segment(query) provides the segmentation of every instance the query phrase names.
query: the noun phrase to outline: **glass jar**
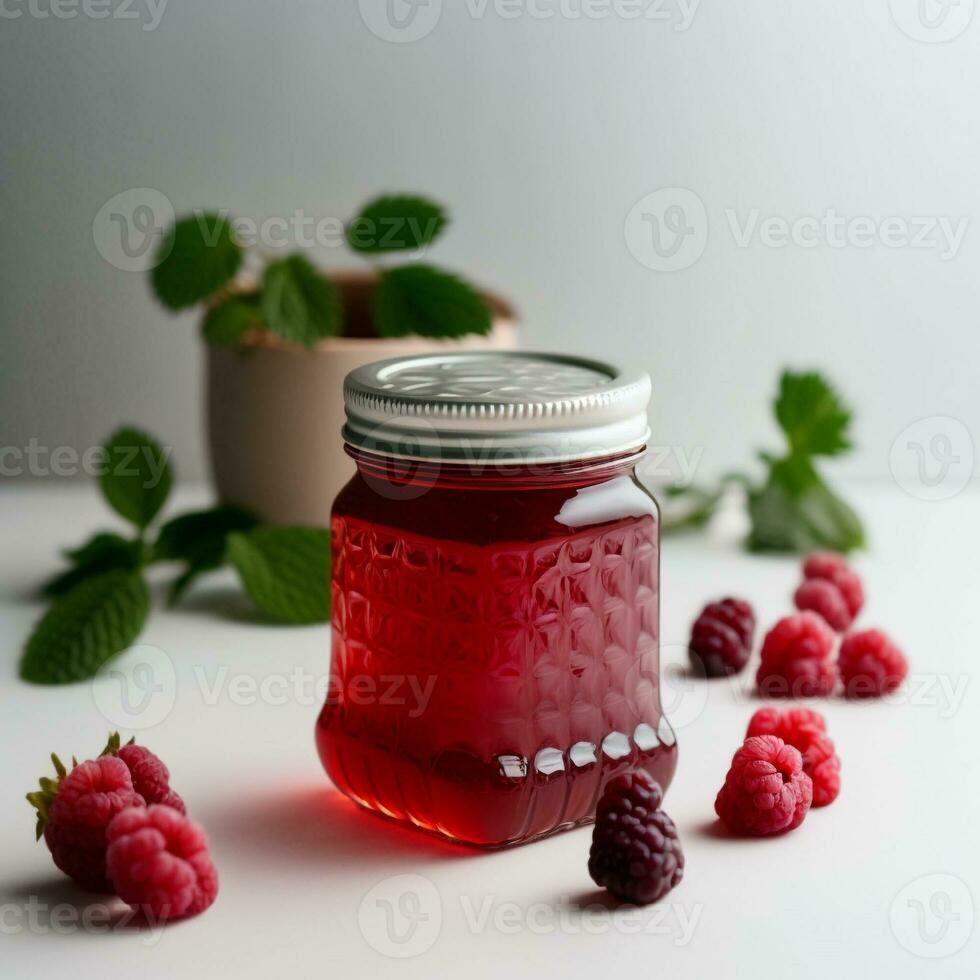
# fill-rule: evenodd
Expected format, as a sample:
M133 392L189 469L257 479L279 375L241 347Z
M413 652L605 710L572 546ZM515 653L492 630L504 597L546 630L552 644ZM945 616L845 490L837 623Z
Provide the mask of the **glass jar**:
M367 807L462 842L485 846L519 843L589 821L607 779L629 768L644 767L666 790L677 764L674 734L662 714L659 693L659 514L634 474L649 434L645 414L651 386L647 375L627 376L604 364L567 357L492 353L430 356L382 362L351 372L344 387L348 419L343 435L358 470L332 508L333 602L331 685L316 728L318 751L329 777L342 792Z

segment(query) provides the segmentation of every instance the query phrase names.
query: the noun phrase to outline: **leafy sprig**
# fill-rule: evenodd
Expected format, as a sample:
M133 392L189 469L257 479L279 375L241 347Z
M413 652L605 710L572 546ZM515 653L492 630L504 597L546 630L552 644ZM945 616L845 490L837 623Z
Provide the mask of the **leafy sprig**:
M300 253L266 263L258 286L245 290L234 282L244 260L245 249L234 237L233 221L225 215L202 211L178 221L162 239L151 281L155 295L168 310L177 311L202 303L207 307L202 330L205 341L212 346L239 345L251 330L265 330L285 341L312 348L322 339L344 334L343 311L338 287ZM460 277L424 264L413 264L377 270L379 278L371 306L374 328L379 337L414 335L444 338L488 333L492 321L486 299ZM366 204L344 229L347 243L356 254L372 259L400 252L419 252L434 243L449 222L443 206L417 195L382 195Z
M104 446L105 467L99 482L105 500L116 513L134 526L131 538L114 531L99 531L78 547L65 551L69 565L43 585L43 593L54 600L28 639L19 668L22 679L39 684L67 684L94 676L105 664L128 648L142 632L149 614L150 594L144 570L156 562L177 563L179 570L169 589L170 605L177 603L200 576L232 562L257 609L274 621L290 623L326 622L330 607L330 544L328 531L317 527L263 527L255 515L237 506L224 504L170 518L152 535L151 528L167 500L174 480L168 453L152 436L130 426L116 432Z
M849 432L852 415L828 381L815 371L798 373L787 370L782 374L773 408L775 417L786 439L786 450L781 456L762 451L758 456L767 470L761 482L740 474L726 476L718 487L669 487L668 502L680 515L664 524L665 531L702 526L710 520L723 497L724 486L733 481L744 485L751 528L745 544L751 551L804 553L815 549L828 549L846 553L863 546L865 539L862 523L851 507L832 490L816 468L816 458L840 456L852 447Z

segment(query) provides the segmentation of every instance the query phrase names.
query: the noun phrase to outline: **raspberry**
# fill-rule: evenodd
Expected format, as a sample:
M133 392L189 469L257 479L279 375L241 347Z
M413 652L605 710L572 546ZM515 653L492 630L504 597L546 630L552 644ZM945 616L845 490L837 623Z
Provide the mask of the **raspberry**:
M175 809L160 804L145 808L130 808L117 815L107 829L108 849L106 859L106 871L120 897L129 905L158 920L195 915L212 905L218 890L217 874L209 854L205 837L201 828Z
M145 747L130 743L120 748L115 753L126 765L130 772L134 788L144 799L147 805L160 804L170 806L186 816L186 807L181 797L169 787L169 771L164 763L153 753Z
M751 836L766 836L794 829L801 824L812 802L813 787L810 777L803 772L802 758L798 750L772 735L748 737L734 755L730 769L714 804L718 815L731 830Z
M751 653L755 623L753 610L747 602L733 598L725 598L719 602L709 603L703 610L693 625L688 654L694 667L702 667L707 677L719 677L733 674L743 669Z
M617 900L637 904L647 904L659 900L682 880L684 865L684 857L674 824L668 815L659 809L663 796L661 788L643 769L620 774L609 782L598 805L588 866L590 875L597 884L605 887Z
M808 708L794 708L783 711L777 708L765 707L757 710L750 720L746 737L761 735L774 735L795 746L798 739L826 732L825 720L821 714Z
M827 552L812 552L805 557L802 567L804 578L831 578L837 573L848 568L846 559L840 553L825 551Z
M875 628L847 635L842 642L838 658L838 668L845 687L845 696L849 698L864 698L881 696L896 689L906 677L908 670L907 660L899 647L882 631Z
M813 807L825 806L835 800L840 788L840 761L836 754L834 744L827 735L824 719L819 713L806 708L796 708L784 711L772 708L762 708L755 712L749 723L746 736L773 735L796 748L802 754L803 770L810 777L813 784Z
M857 574L851 570L842 556L831 552L816 552L808 556L803 563L804 579L825 580L831 582L839 591L850 613L851 619L855 618L863 606L864 602L863 586Z
M761 694L768 696L786 696L801 697L827 695L832 692L836 681L836 674L830 656L834 642L834 634L822 617L813 612L804 611L780 619L766 636L761 650L761 662L757 674L757 685Z
M803 762L803 770L811 779L813 787L812 806L817 807L826 806L835 800L840 791L840 772L841 764L833 742L827 735L816 734L801 751Z
M56 756L52 756L59 777L57 781L45 778L41 780L41 791L28 794L28 800L38 808L38 838L42 832L56 866L82 887L94 891L111 892L112 888L106 876L106 831L111 820L124 809L144 807L144 800L134 789L128 768L121 760L108 756L79 764L68 773Z
M819 614L836 632L843 632L850 626L853 618L841 592L833 583L827 580L814 578L804 580L797 589L794 595L794 604L799 611L809 610Z

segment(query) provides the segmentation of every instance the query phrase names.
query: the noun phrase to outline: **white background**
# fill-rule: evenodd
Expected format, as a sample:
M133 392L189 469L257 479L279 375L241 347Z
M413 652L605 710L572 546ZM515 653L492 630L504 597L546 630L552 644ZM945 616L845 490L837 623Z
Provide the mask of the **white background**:
M223 889L212 911L155 937L28 924L31 899L77 916L91 902L54 871L21 796L47 767L47 751L94 753L116 720L102 716L93 686L35 689L16 681L17 654L40 609L32 586L55 567L56 552L107 521L93 486L4 489L0 496L0 627L3 644L0 708L5 790L0 808L0 972L13 978L70 972L83 977L328 974L711 977L974 976L980 959L971 916L980 892L976 825L979 729L975 687L978 497L969 489L980 410L976 379L980 190L980 27L965 0L929 30L914 18L915 0L703 0L683 31L676 0L663 4L670 21L531 15L472 14L474 0L435 0L414 22L432 30L409 44L379 38L367 25L382 5L306 0L170 0L156 29L145 0L132 4L137 19L35 16L21 0L0 0L0 447L94 445L123 420L144 425L173 447L182 485L205 472L198 397L201 355L193 316L169 318L154 306L143 274L114 267L96 248L92 228L103 205L130 188L153 188L177 208L225 207L238 216L345 216L378 191L419 190L447 202L455 221L431 257L509 295L522 309L528 346L601 354L651 371L655 442L700 458L703 475L746 462L751 448L777 439L766 404L783 364L826 369L856 408L857 452L838 466L842 475L885 481L879 490L848 490L869 524L873 549L859 561L871 597L864 622L885 625L907 649L918 684L901 704L823 705L845 766L841 799L781 840L733 843L713 829L711 803L755 703L731 685L689 690L674 710L682 761L666 807L679 825L689 866L657 934L629 935L620 912L590 935L580 916L561 926L560 907L599 900L585 873L588 829L496 855L460 855L358 813L331 794L312 749L316 704L303 698L235 703L226 685L300 670L309 678L327 670L328 630L258 628L231 578L218 578L176 613L156 607L143 639L173 665L173 708L140 737L169 761L176 785L211 835ZM735 590L754 600L763 626L787 610L796 562L745 558L731 540L671 540L664 551L664 663L680 664L690 621L707 599ZM936 248L737 245L729 219L822 217L832 210L847 218L968 221L955 256ZM401 962L383 956L384 934L357 913L380 897L398 903L405 873L440 931ZM659 215L647 196L665 188L703 221L683 252L686 268L651 269L643 214ZM930 452L938 435L958 461L946 473L941 443L921 471L914 446ZM331 267L351 262L342 249L317 250ZM954 711L939 683L967 686ZM490 919L475 929L467 920L490 898ZM698 916L689 942L682 942L680 913ZM205 683L225 681L215 704L207 703Z
M972 223L980 211L980 29L969 0L948 9L932 0L924 8L942 26L931 31L916 20L917 0L700 0L687 27L678 0L638 4L669 19L626 19L627 0L433 1L412 22L429 33L411 43L394 43L372 34L385 1L168 0L157 25L147 0L95 20L67 0L74 19L32 17L26 0L3 0L1 17L0 266L0 444L89 447L123 421L142 423L173 447L185 478L204 473L198 394L201 355L193 316L170 318L154 306L143 274L110 266L93 245L93 221L104 203L129 188L155 188L181 212L206 205L258 220L271 216L348 217L362 201L381 191L418 189L448 204L454 224L430 257L508 294L523 311L528 346L597 353L646 368L654 378L654 440L703 454L703 474L747 461L751 449L775 440L766 404L784 364L825 368L856 407L859 452L841 466L854 476L887 477L889 446L905 427L921 417L952 416L978 432L977 362L980 235ZM825 216L832 209L848 219L968 219L965 238L952 258L936 247L767 247L756 234L740 248L728 222ZM670 186L692 190L703 203L707 236L700 260L679 271L655 271L635 259L623 227L634 203ZM353 262L343 249L325 248L318 258L335 267Z
M980 956L974 906L980 899L980 855L976 827L980 719L976 672L976 604L980 578L974 555L980 519L976 490L936 504L886 488L854 493L879 546L857 562L869 595L860 623L885 625L907 650L913 676L891 703L819 700L842 760L842 793L830 807L811 811L799 829L775 840L729 840L714 819L713 800L758 701L748 693L758 656L734 684L677 678L691 621L706 599L735 590L753 602L763 629L787 611L799 571L796 560L747 558L727 535L668 540L663 555L663 657L666 706L677 732L680 765L664 805L677 824L687 861L684 880L661 904L638 912L614 911L587 876L589 827L495 854L447 846L361 811L330 788L316 757L312 731L319 707L309 687L328 670L329 629L260 626L228 573L200 585L179 610L165 611L160 589L142 644L114 665L128 672L147 662L154 672L128 687L144 710L124 712L108 698L122 689L114 676L60 688L32 687L16 680L16 654L41 606L27 600L30 585L56 568L55 548L106 517L93 487L0 491L0 641L9 654L0 669L0 744L4 745L4 791L0 800L0 974L13 980L49 975L110 979L232 976L419 977L668 977L672 980L887 977L891 980L976 977ZM174 784L209 835L222 886L216 905L198 918L152 934L119 928L100 934L78 928L81 914L98 899L77 890L55 869L43 844L33 844L33 813L22 796L49 767L48 752L95 754L112 726L128 720L140 739L169 764ZM393 903L392 932L377 901ZM287 681L296 669L308 684Z

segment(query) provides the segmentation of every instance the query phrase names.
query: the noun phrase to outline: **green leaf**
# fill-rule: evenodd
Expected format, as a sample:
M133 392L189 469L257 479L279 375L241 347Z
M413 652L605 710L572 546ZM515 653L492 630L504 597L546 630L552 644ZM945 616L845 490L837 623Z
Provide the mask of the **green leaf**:
M233 298L210 309L205 318L203 326L203 334L205 341L213 346L229 346L239 342L243 334L261 323L261 315L256 305L240 298Z
M247 593L258 608L273 619L289 623L302 624L327 622L330 615L330 536L328 529L309 527L273 527L263 526L246 533L232 533L228 540L228 558L238 571Z
M339 290L302 255L294 255L271 264L266 269L262 285L261 308L264 321L271 331L286 340L312 347L322 338L336 335L340 329L341 309Z
M51 759L54 766L56 775L55 779L43 775L39 780L39 790L27 793L26 798L36 810L36 841L41 840L49 815L50 808L60 788L61 781L67 774L67 769L55 753L51 753Z
M851 444L847 436L851 415L827 381L815 372L799 373L784 371L781 377L779 394L775 406L776 417L788 439L792 454L835 456L850 448Z
M661 528L663 533L667 534L684 530L702 529L713 517L723 496L724 489L723 485L710 489L693 485L688 486L672 485L665 488L664 496L661 506Z
M159 301L167 308L175 311L192 306L208 298L233 278L240 268L243 257L241 248L235 240L230 222L223 216L212 213L198 213L178 221L161 240L157 264L152 271L152 286Z
M424 264L412 264L384 271L373 297L374 319L379 334L383 337L397 337L411 335L448 338L471 334L487 334L491 328L491 316L487 304L477 291L458 277Z
M105 470L100 478L101 489L108 502L117 513L141 529L147 527L163 506L171 488L172 476L168 458L169 454L151 436L137 429L128 427L119 430L111 437L105 448L106 457Z
M140 567L143 555L143 546L139 540L130 540L112 532L98 532L77 549L65 551L65 556L71 563L71 567L47 581L41 589L47 597L62 595L83 580L113 569L135 570Z
M170 603L175 604L199 575L218 568L224 563L228 536L233 532L247 531L259 525L258 518L248 510L232 505L221 505L212 509L184 514L164 524L154 547L153 560L182 560L186 566L171 588Z
M845 553L863 546L865 538L859 518L845 502L835 495L808 463L794 459L777 461L772 467L767 483L760 489L750 492L748 502L751 530L747 546L754 551L804 553L814 550L828 549Z
M355 251L367 254L406 250L416 250L428 245L441 233L447 222L447 217L441 205L417 196L393 195L377 198L364 207L358 217L349 223L346 232L348 242Z
M142 631L149 609L149 597L146 585L138 572L115 570L83 581L55 601L36 626L28 641L20 666L20 675L24 680L39 684L66 684L94 676L101 666L130 646Z

